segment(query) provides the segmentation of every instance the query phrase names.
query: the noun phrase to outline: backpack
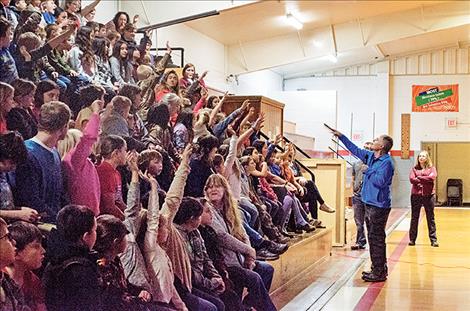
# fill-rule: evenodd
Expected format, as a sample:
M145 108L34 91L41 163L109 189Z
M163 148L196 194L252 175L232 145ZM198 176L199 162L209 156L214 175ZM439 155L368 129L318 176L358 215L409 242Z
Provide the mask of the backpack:
M64 272L66 270L72 266L76 265L89 266L91 261L83 257L79 257L75 256L68 259L58 265L54 265L50 263L46 266L43 276L43 283L47 287L46 294L46 302L48 310L60 310L62 302L64 302L66 298L66 294L63 287L62 288L61 276Z

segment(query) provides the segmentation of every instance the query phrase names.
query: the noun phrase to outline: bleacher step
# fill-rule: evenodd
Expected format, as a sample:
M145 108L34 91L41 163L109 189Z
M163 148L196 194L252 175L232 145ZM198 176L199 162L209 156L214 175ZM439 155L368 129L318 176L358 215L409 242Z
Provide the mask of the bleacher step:
M279 259L274 261L269 262L274 268L274 276L271 288L271 296L274 302L286 296L294 297L308 286L297 281L301 279L307 272L315 268L316 265L330 256L332 245L332 229L318 229L312 233L305 234L289 248L287 252L281 255Z

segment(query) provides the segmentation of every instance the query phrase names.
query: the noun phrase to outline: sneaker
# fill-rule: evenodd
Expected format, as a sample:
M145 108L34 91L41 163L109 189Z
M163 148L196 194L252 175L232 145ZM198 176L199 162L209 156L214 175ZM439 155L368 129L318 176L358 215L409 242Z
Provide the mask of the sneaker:
M415 246L415 241L411 241L407 244L410 246Z
M437 241L433 241L432 243L431 241L431 246L434 247L439 247L439 245Z
M322 205L321 203L320 210L328 213L334 213L335 211L336 210L332 208L327 205L325 204L327 203L323 203Z

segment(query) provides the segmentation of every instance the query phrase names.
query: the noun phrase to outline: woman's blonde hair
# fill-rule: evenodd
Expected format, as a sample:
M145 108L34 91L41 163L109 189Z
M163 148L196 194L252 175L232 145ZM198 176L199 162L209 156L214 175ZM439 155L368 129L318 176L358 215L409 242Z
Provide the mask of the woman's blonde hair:
M433 166L432 161L429 154L426 150L423 150L422 152L421 150L416 159L416 164L415 168L418 169L429 168ZM424 163L424 167L421 167L421 165L419 161L419 155L422 154L422 153L426 155L426 162Z
M222 175L218 174L213 174L207 179L204 189L207 193L207 189L212 186L222 186L224 189L224 195L222 199L222 214L227 224L230 233L239 240L243 242L247 242L246 238L246 234L242 225L241 216L237 204L236 200L234 199L229 187L227 180Z
M58 144L57 148L61 159L63 159L67 153L75 147L78 143L83 135L81 131L77 129L68 129L67 134L64 139L59 141Z
M9 84L0 82L0 104L3 104L9 96L13 95L14 93L14 88L10 85Z

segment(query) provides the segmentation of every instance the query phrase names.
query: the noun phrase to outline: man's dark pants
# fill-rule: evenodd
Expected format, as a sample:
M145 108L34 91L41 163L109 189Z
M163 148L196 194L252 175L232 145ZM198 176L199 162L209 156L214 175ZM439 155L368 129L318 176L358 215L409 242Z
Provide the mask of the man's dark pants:
M381 275L387 272L386 263L387 265L386 254L386 241L385 243L386 235L385 230L389 214L390 214L391 208L381 208L366 204L366 223L368 231L368 237L370 256L372 264L372 272L377 275Z

